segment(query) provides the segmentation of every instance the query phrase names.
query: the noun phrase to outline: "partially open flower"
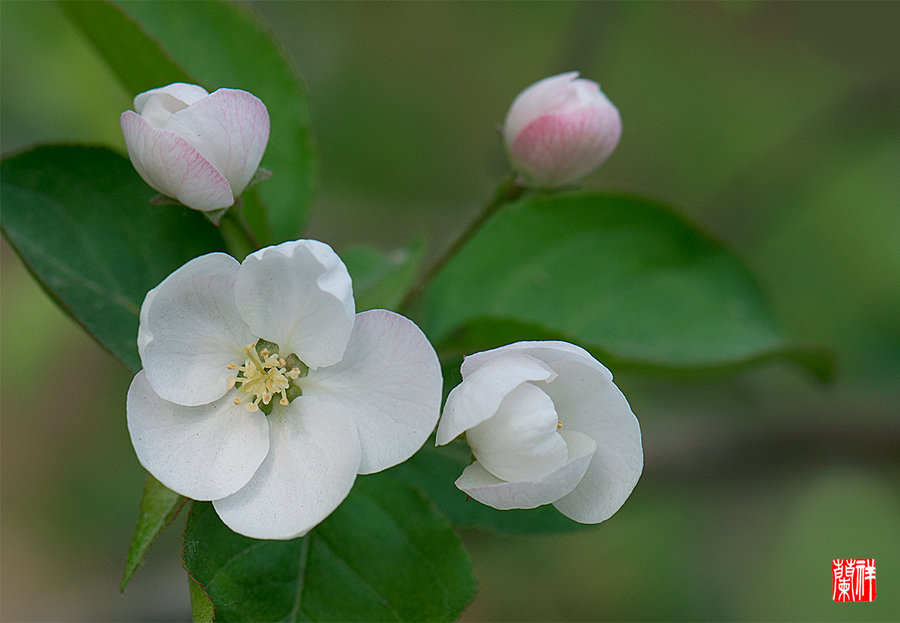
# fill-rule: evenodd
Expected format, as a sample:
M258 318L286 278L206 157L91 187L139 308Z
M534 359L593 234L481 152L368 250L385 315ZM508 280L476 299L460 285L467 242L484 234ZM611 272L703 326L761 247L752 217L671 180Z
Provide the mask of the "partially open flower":
M254 538L287 539L305 534L334 510L348 494L358 474L375 473L405 460L418 450L436 425L440 408L442 381L438 359L428 340L410 320L389 311L376 310L355 314L350 277L343 263L327 244L311 240L300 240L258 250L241 263L224 253L213 253L190 260L148 293L141 308L138 347L144 369L135 376L126 399L128 428L140 463L171 490L197 500L211 500L219 516L232 530Z
M565 515L580 523L598 523L607 519L621 507L637 483L644 465L639 424L623 395L613 383L611 373L585 350L566 342L542 342L520 342L466 357L461 368L463 382L450 392L437 431L436 444L445 445L464 432L476 459L455 482L457 487L478 501L498 509L531 508L550 503Z
M598 168L611 155L618 143L623 128L618 110L603 93L596 82L579 78L577 71L542 79L523 91L514 100L507 114L504 126L505 145L513 168L527 185L538 188L555 188L576 182Z
M246 91L223 88L210 94L200 86L182 83L173 84L141 93L134 98L134 110L121 113L120 122L130 159L140 175L152 188L196 210L211 211L231 206L248 185L257 170L267 144L270 129L268 113L262 101Z

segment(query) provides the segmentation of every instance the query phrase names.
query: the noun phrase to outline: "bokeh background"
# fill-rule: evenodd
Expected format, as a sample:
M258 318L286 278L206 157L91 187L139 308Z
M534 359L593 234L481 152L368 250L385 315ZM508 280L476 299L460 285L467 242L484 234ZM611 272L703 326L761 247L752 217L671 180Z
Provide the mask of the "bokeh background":
M466 533L481 592L462 620L895 620L900 614L900 175L900 3L265 3L253 6L279 39L308 86L320 161L320 186L308 234L342 248L362 242L392 249L414 236L424 236L432 253L463 228L506 170L497 130L514 95L539 78L575 68L600 83L622 113L625 128L620 148L586 186L644 193L674 205L702 228L731 244L752 267L786 327L801 341L831 348L839 361L835 382L822 385L802 370L778 362L719 378L659 378L613 371L643 425L646 473L622 511L596 529L572 535L526 538ZM157 544L123 596L117 591L144 475L133 454L124 423L124 398L131 375L51 304L4 242L2 249L2 516L1 616L3 620L183 620L189 617L187 586L179 555L180 521ZM53 3L3 1L0 7L0 132L4 154L43 142L96 142L124 151L117 116L132 104L115 79ZM879 598L873 604L832 604L829 560L840 557L875 557Z

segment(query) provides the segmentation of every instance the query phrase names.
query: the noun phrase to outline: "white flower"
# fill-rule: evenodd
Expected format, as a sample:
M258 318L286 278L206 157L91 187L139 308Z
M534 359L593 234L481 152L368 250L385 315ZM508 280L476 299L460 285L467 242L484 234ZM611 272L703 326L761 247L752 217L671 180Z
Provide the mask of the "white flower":
M357 474L375 473L405 460L418 450L436 425L440 408L442 381L438 360L428 340L410 320L386 310L376 310L355 314L350 277L342 261L326 243L301 239L256 251L241 263L226 254L213 253L190 260L147 294L141 309L138 347L144 369L134 377L127 399L127 425L140 463L157 479L172 490L196 500L211 500L219 516L234 531L254 538L287 539L305 534L334 510L350 491Z
M498 509L531 508L550 503L569 518L582 523L596 523L606 520L622 506L641 476L643 461L640 427L624 396L613 383L611 373L582 348L563 342L520 342L466 357L461 368L463 382L450 392L437 431L436 444L445 445L463 432L476 459L455 482L457 487L478 501Z
M121 113L120 122L130 159L140 175L150 186L164 195L175 198L188 207L204 211L226 208L242 193L256 172L266 147L270 130L268 113L262 101L246 91L223 88L210 94L200 86L182 83L174 84L144 92L134 98L134 110Z
M623 128L618 110L603 93L596 82L578 78L578 72L570 72L541 80L522 91L514 100L507 114L504 125L505 145L513 168L527 185L539 188L554 188L576 182L598 168L611 155L618 143Z

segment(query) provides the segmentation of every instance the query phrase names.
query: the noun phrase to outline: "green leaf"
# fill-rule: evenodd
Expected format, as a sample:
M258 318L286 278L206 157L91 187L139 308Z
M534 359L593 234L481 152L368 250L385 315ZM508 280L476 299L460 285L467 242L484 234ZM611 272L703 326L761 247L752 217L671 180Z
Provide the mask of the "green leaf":
M211 623L215 618L215 609L209 596L205 593L203 589L190 575L188 578L190 599L192 615L192 619L194 623Z
M184 566L214 602L216 621L244 620L265 621L454 621L474 596L475 584L468 556L446 519L414 488L384 474L360 477L350 495L331 516L305 537L288 541L255 540L235 534L222 524L209 503L194 503L185 533Z
M117 78L130 93L135 94L174 82L194 82L181 67L172 60L154 39L150 38L133 19L128 16L119 8L107 2L87 1L58 1L59 5L74 25L78 27L108 64Z
M149 201L156 193L142 181L128 160L105 148L46 146L5 159L0 164L0 201L3 205L2 226L5 236L46 291L69 314L114 355L135 371L141 367L136 342L140 306L147 291L191 258L224 248L217 230L197 211L171 206L154 206Z
M723 245L709 238L665 206L639 198L585 192L568 194L530 196L504 208L485 225L435 279L425 293L424 327L432 340L448 349L480 350L523 339L563 339L583 345L608 364L659 370L693 371L739 367L773 357L792 357L825 378L832 370L827 355L791 344L779 327L755 280L742 262Z
M405 294L415 279L424 253L424 246L420 241L415 241L407 247L395 250L389 254L370 246L358 246L342 251L341 256L353 280L353 288L357 311L380 308L385 309L396 309Z
M158 41L172 58L209 91L223 86L244 89L262 99L269 111L271 126L270 140L260 166L273 172L273 177L259 184L258 195L265 207L274 243L297 238L307 215L312 196L315 162L309 127L309 106L305 89L279 46L254 14L247 8L231 2L212 1L208 2L117 2L122 11L136 20L148 35ZM256 233L261 239L265 237L261 231Z
M525 510L498 510L471 499L463 492L455 487L453 483L473 460L468 446L461 441L455 441L445 446L435 447L429 442L411 459L391 469L388 473L417 487L429 496L457 529L480 529L502 534L551 534L589 529L594 527L575 522L561 514L551 505Z
M184 497L168 489L151 476L148 476L143 488L137 525L129 549L123 578L120 587L120 591L124 589L137 569L143 562L150 547L174 519L186 501Z

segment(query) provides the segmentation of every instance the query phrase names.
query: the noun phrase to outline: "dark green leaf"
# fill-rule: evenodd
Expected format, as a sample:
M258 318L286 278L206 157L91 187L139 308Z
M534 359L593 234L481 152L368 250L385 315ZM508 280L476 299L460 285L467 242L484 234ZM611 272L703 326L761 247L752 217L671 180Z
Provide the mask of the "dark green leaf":
M120 591L124 589L137 569L143 562L150 547L176 516L186 501L184 497L168 489L151 476L148 476L143 489L140 505L139 517L128 553L124 575L120 587Z
M424 246L419 242L415 242L405 248L397 249L388 254L370 246L357 246L344 251L340 254L353 280L353 288L357 311L380 308L385 309L396 309L404 295L415 279L423 256Z
M433 341L459 350L458 340L470 352L520 339L564 338L590 349L610 365L630 365L660 370L701 370L736 367L772 357L792 357L826 377L831 361L819 352L797 348L785 337L749 271L733 253L663 206L642 199L594 193L532 196L505 207L483 227L435 279L425 294L425 329Z
M592 527L570 520L550 505L528 510L498 510L471 499L463 492L455 487L453 483L473 460L467 445L459 440L442 447L434 447L428 442L414 457L392 469L389 473L418 487L430 497L456 528L465 529L480 529L505 534L546 534L582 530Z
M62 1L58 3L74 25L78 27L108 64L118 79L130 93L135 94L174 82L194 82L180 66L174 62L160 46L158 42L147 35L136 22L116 6L106 2L88 1Z
M269 111L271 124L270 140L261 165L273 173L273 177L259 184L258 194L267 211L273 242L296 239L305 221L311 199L315 166L309 127L309 112L306 92L282 50L250 10L235 3L215 1L211 2L122 2L116 3L124 12L136 20L149 35L159 41L165 50L207 89L230 87L247 90L262 99Z
M778 359L791 361L806 368L819 379L829 380L833 373L833 357L830 351L822 347L791 345L770 350L762 350L754 356L731 361L681 366L636 359L622 359L595 345L586 346L594 357L608 365L614 365L617 370L627 370L669 376L706 376L732 373L746 367ZM465 355L522 340L558 340L579 343L578 338L558 331L552 331L544 326L512 319L482 318L465 323L438 347L445 367L445 389L448 393L461 379L457 379L453 385L447 386L447 366L456 371Z
M169 274L193 257L224 248L217 230L199 212L180 207L150 205L155 192L142 181L128 160L108 149L49 145L8 158L0 164L0 200L3 206L2 223L4 234L37 279L60 306L133 371L141 368L136 345L139 309L146 293Z
M215 621L247 620L264 621L453 621L474 596L475 586L470 560L446 519L414 488L384 474L360 477L351 493L339 508L306 537L288 541L266 541L250 539L233 533L221 523L210 504L194 503L185 534L184 565L213 601L216 611Z

